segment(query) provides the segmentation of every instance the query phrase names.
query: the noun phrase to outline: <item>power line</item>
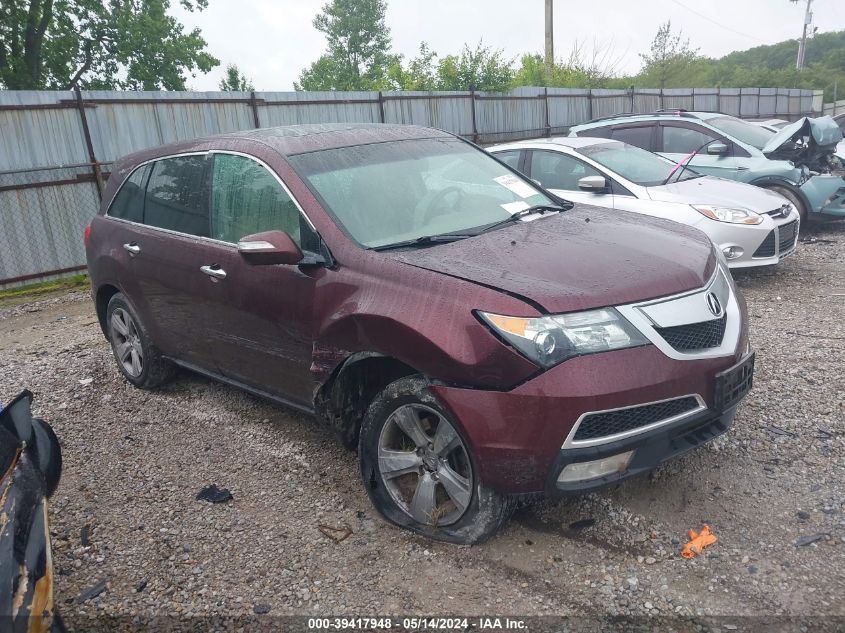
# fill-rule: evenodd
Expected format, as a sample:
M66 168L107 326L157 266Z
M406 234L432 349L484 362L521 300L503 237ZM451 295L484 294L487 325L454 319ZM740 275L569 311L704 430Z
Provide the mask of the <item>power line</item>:
M678 0L671 0L672 2L681 7L703 19L717 26L741 36L753 39L757 41L766 44L765 40L759 38L749 34L741 32L717 21L685 5Z

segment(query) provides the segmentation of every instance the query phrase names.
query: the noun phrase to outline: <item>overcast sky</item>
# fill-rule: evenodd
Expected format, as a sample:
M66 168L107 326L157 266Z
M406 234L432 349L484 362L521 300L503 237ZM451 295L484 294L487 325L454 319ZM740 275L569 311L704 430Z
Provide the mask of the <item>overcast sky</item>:
M636 72L640 66L638 53L647 51L659 25L668 19L705 55L715 57L757 45L773 43L800 36L805 0L794 3L784 0L555 0L555 57L566 57L577 42L588 51L596 44L601 50L610 50L620 72ZM312 21L326 0L210 0L208 9L200 13L189 13L177 6L172 11L187 27L200 27L211 53L221 60L221 66L210 73L190 79L187 85L196 90L216 90L226 63L236 63L254 83L257 90L291 91L299 73L325 50L324 36L313 28ZM544 27L543 0L388 0L387 23L391 31L394 51L412 58L423 40L441 55L458 52L466 42L473 44L483 38L485 45L503 49L507 57L517 57L525 52L542 52ZM814 24L821 31L845 30L844 0L813 0Z

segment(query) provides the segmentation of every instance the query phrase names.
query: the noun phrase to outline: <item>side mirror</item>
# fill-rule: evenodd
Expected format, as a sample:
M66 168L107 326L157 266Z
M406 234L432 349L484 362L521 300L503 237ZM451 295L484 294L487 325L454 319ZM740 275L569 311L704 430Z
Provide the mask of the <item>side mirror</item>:
M601 176L586 176L579 179L578 184L580 190L595 193L608 193L609 189L608 183L606 178Z
M718 142L712 142L707 147L707 154L712 155L723 155L727 154L729 150L728 146L724 143Z
M281 264L292 265L303 261L303 254L301 250L287 233L279 230L274 230L255 234L243 237L238 243L238 251L250 264L259 265L272 265Z

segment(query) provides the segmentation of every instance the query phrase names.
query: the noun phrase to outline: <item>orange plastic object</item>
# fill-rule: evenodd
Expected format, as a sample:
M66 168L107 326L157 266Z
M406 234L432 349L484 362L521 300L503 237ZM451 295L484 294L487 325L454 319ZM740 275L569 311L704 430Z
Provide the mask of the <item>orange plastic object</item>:
M710 530L709 526L706 523L699 534L690 529L688 532L689 542L685 544L681 552L682 557L689 559L701 553L704 548L716 543L718 539Z

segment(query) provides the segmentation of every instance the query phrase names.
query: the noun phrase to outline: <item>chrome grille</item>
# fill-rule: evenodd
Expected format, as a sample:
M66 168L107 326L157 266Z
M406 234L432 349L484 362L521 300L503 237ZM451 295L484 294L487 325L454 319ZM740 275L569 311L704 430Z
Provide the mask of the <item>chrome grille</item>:
M676 351L686 352L711 348L721 345L726 326L727 316L723 314L721 318L695 323L663 328L654 328Z
M573 438L573 442L586 441L632 431L674 417L697 410L701 407L694 396L689 396L668 401L616 410L590 414L584 417L577 429Z
M781 217L786 218L791 213L792 209L791 204L787 203L776 209L766 212L766 214L774 218L777 217Z

